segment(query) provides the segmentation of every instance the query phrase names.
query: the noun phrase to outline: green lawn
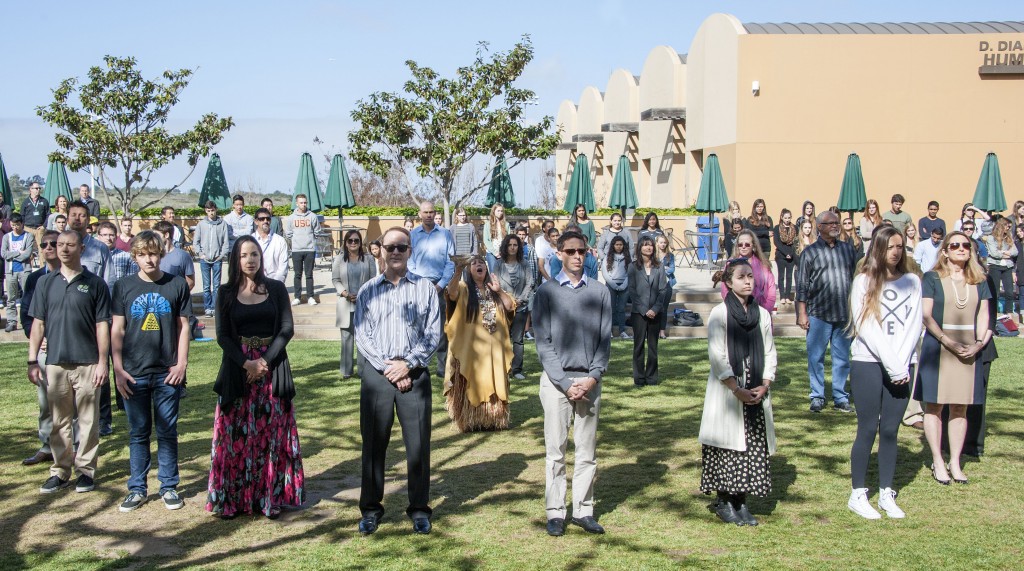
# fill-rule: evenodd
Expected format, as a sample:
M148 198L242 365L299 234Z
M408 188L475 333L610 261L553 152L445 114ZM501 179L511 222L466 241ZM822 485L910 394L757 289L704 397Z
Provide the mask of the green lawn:
M397 422L389 458L387 514L378 534L365 538L356 533L360 456L357 379L339 380L336 342L294 342L290 348L298 389L296 404L307 486L307 505L274 521L246 516L224 522L203 512L214 401L211 387L221 354L213 343L194 344L190 361L190 384L179 424L181 473L186 508L172 513L153 501L129 515L117 512L127 476L126 417L116 412L114 435L102 440L96 492L41 495L36 491L47 476L45 467L23 467L19 460L35 451L35 391L24 377L25 344L0 345L0 401L6 404L0 423L3 446L0 450L0 569L236 568L345 569L669 569L681 568L838 569L1020 569L1024 554L1024 421L1015 395L1024 392L1021 340L1000 340L989 396L989 433L984 460L966 464L970 485L943 487L931 481L921 432L902 429L896 485L907 520L864 521L848 511L850 449L856 418L829 409L817 416L808 412L803 340L779 341L780 372L773 389L779 453L772 458L773 494L751 502L762 523L757 529L722 525L705 509L709 499L699 492L700 447L696 441L708 368L705 340L662 342L662 385L635 391L630 378L629 342L614 342L615 358L605 382L598 450L597 515L609 533L595 538L572 526L564 538L550 538L544 533L542 413L537 395L538 365L528 346L528 380L513 383L512 429L499 433L461 435L451 428L439 389L434 390L433 481L434 533L415 537L405 516L404 455ZM158 487L155 466L150 476L151 493Z

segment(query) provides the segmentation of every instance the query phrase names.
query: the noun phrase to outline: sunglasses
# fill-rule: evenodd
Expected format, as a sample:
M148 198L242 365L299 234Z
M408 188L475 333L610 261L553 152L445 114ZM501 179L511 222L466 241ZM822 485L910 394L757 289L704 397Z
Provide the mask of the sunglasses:
M967 251L969 251L973 248L969 242L952 242L948 244L948 249L954 251L959 250L962 248Z
M261 217L257 217L256 220L261 222L264 221L270 221L272 217L262 216Z
M743 242L745 243L737 243L736 245L739 247L752 247L753 245L754 244L747 242Z
M361 243L361 240L356 238L352 238L354 239L348 239L347 238L346 243L351 244L357 244Z
M396 250L400 253L404 253L409 250L410 246L407 244L398 244L396 245L384 245L382 246L386 252L391 253Z
M56 240L52 240L50 241L44 241L40 242L40 247L43 248L56 248L57 246L57 242Z
M967 226L965 226L961 228L964 233L973 233L975 229L974 227Z
M589 251L585 248L578 248L574 249L570 248L568 249L564 249L560 251L569 256L575 255L584 256Z

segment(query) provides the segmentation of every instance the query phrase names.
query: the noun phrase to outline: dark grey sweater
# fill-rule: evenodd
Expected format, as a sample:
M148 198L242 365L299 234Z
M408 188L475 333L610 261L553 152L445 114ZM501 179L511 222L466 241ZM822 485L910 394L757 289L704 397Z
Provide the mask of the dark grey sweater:
M596 280L589 280L589 284L574 288L568 285L562 286L554 279L542 284L535 295L532 314L535 331L537 352L543 368L555 386L565 393L572 385L572 378L588 376L600 381L609 361L611 326L611 302L609 290Z

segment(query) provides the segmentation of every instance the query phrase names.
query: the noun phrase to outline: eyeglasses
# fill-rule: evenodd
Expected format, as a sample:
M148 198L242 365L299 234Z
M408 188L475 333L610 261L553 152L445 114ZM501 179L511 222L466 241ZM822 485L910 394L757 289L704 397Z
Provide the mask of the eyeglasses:
M400 244L392 245L384 245L382 246L386 252L391 253L396 250L400 253L404 253L411 247L407 244Z
M40 242L40 247L43 248L55 248L57 247L57 243L56 239L51 241L44 241Z
M819 226L830 225L837 225L840 223L837 221L832 221L828 222L821 222L820 221Z
M257 217L256 220L261 222L264 221L270 221L271 219L271 217L265 216L259 216L261 217Z
M574 249L570 248L568 249L564 249L560 251L569 256L578 255L582 257L587 253L587 248L578 248Z
M346 243L351 244L357 244L361 243L361 240L357 238L349 238L351 239L346 239Z
M966 251L970 251L972 248L971 243L967 242L952 242L948 244L948 249L953 251L958 250L962 248Z

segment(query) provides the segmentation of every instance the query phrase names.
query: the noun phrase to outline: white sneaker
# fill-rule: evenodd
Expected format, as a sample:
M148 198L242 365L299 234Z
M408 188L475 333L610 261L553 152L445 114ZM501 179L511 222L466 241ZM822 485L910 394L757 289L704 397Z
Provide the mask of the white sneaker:
M308 305L313 306L318 305L318 303L314 298L310 297L308 300Z
M292 300L291 304L292 306L296 306L300 304L300 299L298 298L296 298Z
M848 508L855 513L866 519L880 519L881 515L870 504L867 498L868 488L853 489L848 503Z
M889 518L900 519L904 518L906 514L895 502L896 492L890 488L884 488L879 491L878 508L886 513Z

